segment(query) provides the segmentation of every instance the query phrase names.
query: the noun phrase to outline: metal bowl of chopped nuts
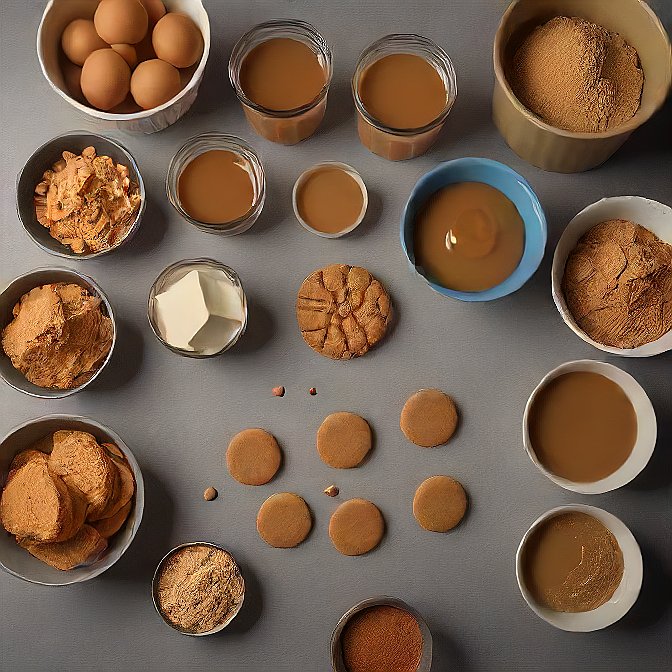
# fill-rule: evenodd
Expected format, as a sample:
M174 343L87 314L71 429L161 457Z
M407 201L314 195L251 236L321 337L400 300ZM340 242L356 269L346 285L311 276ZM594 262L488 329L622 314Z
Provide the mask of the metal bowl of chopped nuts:
M72 259L91 259L111 252L130 240L139 228L145 207L145 190L144 183L135 159L122 145L104 136L83 131L74 131L53 138L34 151L17 177L16 194L16 207L22 225L35 244L52 255Z

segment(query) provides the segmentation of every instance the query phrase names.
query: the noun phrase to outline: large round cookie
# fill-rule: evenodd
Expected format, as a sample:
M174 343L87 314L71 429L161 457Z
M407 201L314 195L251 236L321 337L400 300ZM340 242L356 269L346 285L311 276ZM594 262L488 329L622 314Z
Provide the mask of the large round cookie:
M405 404L402 410L400 420L400 428L408 439L416 445L424 447L434 447L446 443L452 436L458 424L458 416L456 407L452 399L440 390L436 389L422 389L411 396Z
M284 492L271 495L262 505L257 516L257 529L260 536L266 543L277 548L290 548L299 545L308 535L312 527L312 519L309 507L301 497L293 493Z
M231 440L226 453L227 467L232 477L240 483L248 485L261 485L270 481L275 475L279 468L281 461L281 451L277 441L271 434L262 429L253 428L244 430L235 435Z
M459 482L449 476L439 475L427 479L417 488L413 502L413 513L420 526L429 531L440 532L446 532L457 526L463 518L467 508L467 497L463 487Z
M342 503L332 514L329 525L329 535L335 548L341 553L348 556L355 556L364 554L375 548L381 541L384 533L385 525L382 513L372 502L363 499L355 498Z
M326 417L317 432L317 449L321 458L327 465L337 468L352 468L358 466L367 455L372 445L372 436L370 427L366 420L356 414L348 412L337 412Z
M364 355L385 336L392 313L390 297L383 285L364 268L340 264L334 264L322 269L316 270L306 278L299 289L296 305L297 320L304 340L313 350L326 357L345 360Z

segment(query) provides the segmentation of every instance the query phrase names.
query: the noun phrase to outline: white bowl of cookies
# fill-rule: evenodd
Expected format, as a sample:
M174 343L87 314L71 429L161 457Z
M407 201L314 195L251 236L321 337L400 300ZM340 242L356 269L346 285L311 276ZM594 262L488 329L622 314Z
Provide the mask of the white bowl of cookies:
M78 416L50 415L21 424L10 431L0 442L0 520L4 533L0 535L0 566L9 573L29 582L52 586L68 585L92 579L111 567L129 547L140 525L144 504L144 483L138 463L128 447L115 432L94 420Z

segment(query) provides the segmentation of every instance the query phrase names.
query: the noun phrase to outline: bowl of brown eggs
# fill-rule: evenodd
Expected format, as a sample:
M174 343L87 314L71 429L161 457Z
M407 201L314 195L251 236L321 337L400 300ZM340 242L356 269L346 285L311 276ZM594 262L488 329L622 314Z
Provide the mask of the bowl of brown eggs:
M37 52L43 74L52 88L80 113L96 120L101 128L115 128L130 132L151 133L159 131L174 123L187 112L195 100L202 80L210 46L209 19L201 0L50 0L45 9L37 34Z

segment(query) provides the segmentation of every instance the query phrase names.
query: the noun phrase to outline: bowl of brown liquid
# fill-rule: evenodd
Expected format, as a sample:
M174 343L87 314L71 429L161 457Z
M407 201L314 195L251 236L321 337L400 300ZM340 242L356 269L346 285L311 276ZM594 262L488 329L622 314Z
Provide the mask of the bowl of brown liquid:
M543 208L529 183L511 168L499 162L483 158L469 157L444 162L423 176L415 185L405 206L401 221L401 245L414 271L435 291L441 295L469 302L489 301L503 297L520 289L538 269L544 254L547 230Z
M642 555L635 537L622 521L607 511L591 506L571 504L549 510L534 521L521 540L516 555L516 577L521 594L530 608L541 618L558 629L573 632L589 632L605 628L622 618L631 608L639 596L643 575Z
M599 494L619 488L633 480L649 462L656 443L657 427L655 412L647 394L635 379L624 371L608 363L590 360L580 360L566 363L554 369L542 379L529 398L523 415L523 442L529 457L545 476L565 489L584 494Z

